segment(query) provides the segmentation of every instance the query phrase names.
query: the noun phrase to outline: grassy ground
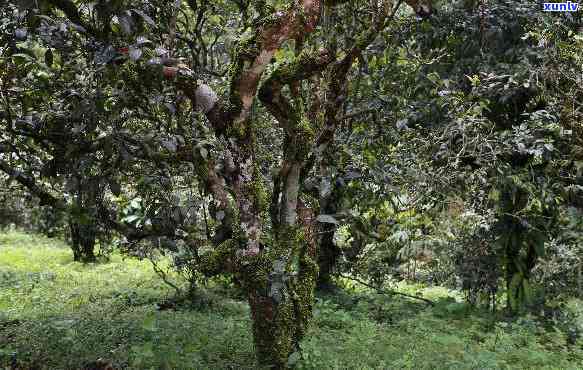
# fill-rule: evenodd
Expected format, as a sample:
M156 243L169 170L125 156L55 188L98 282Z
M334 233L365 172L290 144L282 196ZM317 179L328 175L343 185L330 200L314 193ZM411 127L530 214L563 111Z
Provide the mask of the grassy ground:
M221 295L218 288L207 290L191 309L158 310L158 303L174 293L156 277L150 264L114 255L109 263L86 265L73 262L69 249L59 241L12 232L0 234L0 368L78 369L99 358L112 362L116 367L138 369L255 369L248 308L244 302ZM296 367L303 369L583 369L583 340L568 346L566 334L551 327L544 328L531 318L511 322L497 319L488 314L470 310L464 304L456 302L452 293L440 288L426 288L422 293L438 302L435 307L394 297L355 291L320 297L315 310L315 323L308 338L302 344L302 355L297 357ZM403 285L402 290L410 292L422 288ZM581 308L581 301L572 301L574 306Z

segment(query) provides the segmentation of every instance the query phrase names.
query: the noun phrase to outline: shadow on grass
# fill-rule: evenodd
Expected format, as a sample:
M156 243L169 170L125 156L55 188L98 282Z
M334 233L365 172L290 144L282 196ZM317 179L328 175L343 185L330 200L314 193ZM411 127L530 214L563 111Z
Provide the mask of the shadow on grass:
M177 310L159 311L154 304L129 304L125 302L122 307L91 305L87 305L78 311L65 314L52 315L25 320L0 321L0 367L24 369L40 368L47 369L80 369L99 359L112 363L115 368L151 368L170 369L177 368L254 369L254 358L248 313L244 307L224 309L229 303L216 303L201 310Z

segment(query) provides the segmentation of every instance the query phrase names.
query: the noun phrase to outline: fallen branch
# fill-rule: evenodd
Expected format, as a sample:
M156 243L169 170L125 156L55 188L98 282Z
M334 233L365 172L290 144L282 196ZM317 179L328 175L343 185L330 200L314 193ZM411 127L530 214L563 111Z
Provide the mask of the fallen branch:
M337 276L351 280L356 282L369 288L373 289L379 293L391 295L398 295L413 299L421 300L430 305L433 306L436 304L434 302L428 299L421 297L400 292L392 290L385 290L374 286L359 279L352 277L344 275L338 274Z

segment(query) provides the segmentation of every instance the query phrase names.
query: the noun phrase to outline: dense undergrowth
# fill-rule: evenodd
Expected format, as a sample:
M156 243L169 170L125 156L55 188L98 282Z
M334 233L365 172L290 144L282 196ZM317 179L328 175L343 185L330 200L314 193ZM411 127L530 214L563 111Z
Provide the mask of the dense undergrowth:
M101 358L119 368L144 369L226 369L255 368L247 303L220 284L211 284L200 291L195 303L162 310L159 305L175 293L159 279L148 262L126 259L115 253L109 261L86 265L72 261L70 249L58 241L16 232L0 233L0 367L24 369L79 369ZM319 297L315 310L315 322L308 337L302 344L303 352L290 358L299 369L370 369L374 368L443 369L583 369L583 339L570 340L568 333L553 325L528 316L517 319L471 309L460 301L456 293L441 288L401 285L398 289L415 294L420 293L436 302L432 308L423 303L352 288ZM574 300L570 303L574 311L582 308L582 302Z

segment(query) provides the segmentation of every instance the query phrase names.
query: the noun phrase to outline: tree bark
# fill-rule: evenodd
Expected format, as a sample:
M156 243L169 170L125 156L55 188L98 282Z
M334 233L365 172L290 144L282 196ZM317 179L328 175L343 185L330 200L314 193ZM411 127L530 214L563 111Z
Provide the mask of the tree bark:
M248 275L244 282L253 282L252 287L247 285L253 324L254 343L259 364L277 369L287 368L290 355L299 350L299 343L304 336L311 319L315 285L318 267L316 261L316 243L314 239L314 211L299 201L298 212L299 225L285 226L278 231L272 252L265 253L266 258L258 260L254 267L247 271Z
M74 261L88 263L97 261L94 251L96 238L96 234L94 225L83 225L73 220L69 220L69 225L71 237L71 248L73 252L73 257Z
M328 290L333 287L332 276L340 255L340 250L334 243L333 239L336 226L327 224L323 227L322 236L319 247L318 263L319 267L319 273L317 283L317 288L320 290Z

